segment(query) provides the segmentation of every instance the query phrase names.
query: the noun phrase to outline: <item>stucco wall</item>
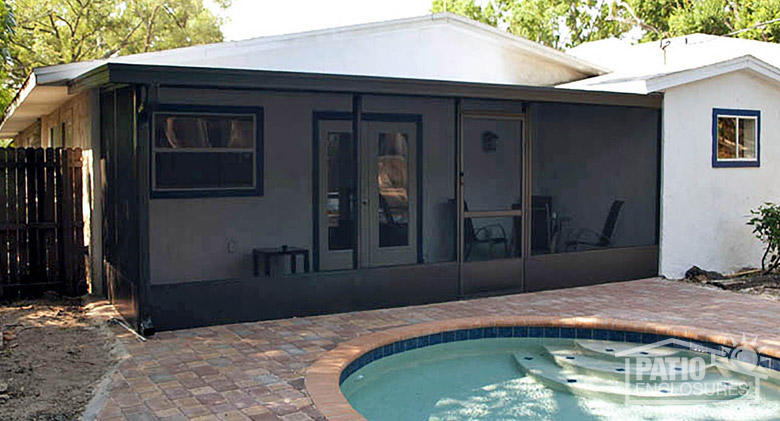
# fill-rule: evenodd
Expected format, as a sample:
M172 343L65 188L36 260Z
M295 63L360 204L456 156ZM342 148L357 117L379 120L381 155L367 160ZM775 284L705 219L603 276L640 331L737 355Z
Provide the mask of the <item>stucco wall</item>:
M767 201L780 201L780 141L780 87L743 71L729 74L670 89L665 93L664 112L662 228L660 265L662 274L668 277L679 278L692 264L706 269L727 272L760 265L762 246L746 224L750 210ZM761 168L711 168L712 149L711 122L713 108L755 109L761 111L760 156Z

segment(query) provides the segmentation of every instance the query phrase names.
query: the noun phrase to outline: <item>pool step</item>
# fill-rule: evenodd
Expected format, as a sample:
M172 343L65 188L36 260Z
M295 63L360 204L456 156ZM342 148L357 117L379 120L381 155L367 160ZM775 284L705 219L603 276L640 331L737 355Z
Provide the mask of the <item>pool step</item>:
M646 345L595 340L576 339L574 342L577 348L583 353L598 357L610 359L632 357L647 357L651 358L658 357L671 357L680 356L684 354L682 350L664 346L656 347L650 347ZM624 353L631 353L623 356L617 356ZM637 348L643 348L638 351Z
M571 369L582 374L587 374L609 379L626 380L626 359L616 358L597 357L583 353L577 347L548 345L544 349L558 366ZM707 371L713 366L709 364L704 367L698 366L692 370L689 365L678 363L663 366L670 374L674 371L674 381L681 381L708 375ZM645 381L645 379L638 378L634 375L629 376L630 381ZM632 364L628 370L637 368ZM671 379L671 374L667 377Z
M703 380L695 382L660 382L656 384L650 383L652 387L638 388L634 384L619 380L606 378L582 373L568 366L560 367L552 360L544 349L533 352L520 352L513 354L519 369L547 387L581 396L624 402L627 396L636 401L647 403L660 403L665 400L673 399L681 403L698 403L704 401L718 401L739 398L750 389L750 384L744 381L716 376L709 376Z

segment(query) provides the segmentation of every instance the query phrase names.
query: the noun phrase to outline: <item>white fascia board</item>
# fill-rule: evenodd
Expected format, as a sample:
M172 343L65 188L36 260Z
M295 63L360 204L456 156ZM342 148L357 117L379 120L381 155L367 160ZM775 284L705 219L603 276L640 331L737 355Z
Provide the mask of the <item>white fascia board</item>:
M780 83L780 69L769 64L750 55L746 55L740 57L709 65L687 70L676 72L654 77L647 80L647 92L661 92L667 89L701 80L706 79L741 70L748 70L753 72L770 80Z

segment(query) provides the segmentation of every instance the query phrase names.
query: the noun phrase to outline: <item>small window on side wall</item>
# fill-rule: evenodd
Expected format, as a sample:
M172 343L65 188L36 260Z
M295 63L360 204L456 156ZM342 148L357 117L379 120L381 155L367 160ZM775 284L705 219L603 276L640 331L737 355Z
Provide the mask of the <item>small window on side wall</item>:
M152 197L201 197L262 195L262 153L263 113L261 108L231 107L166 106L157 108L153 114L152 155Z
M712 127L713 146L712 167L758 167L760 163L760 111L752 110L714 109Z

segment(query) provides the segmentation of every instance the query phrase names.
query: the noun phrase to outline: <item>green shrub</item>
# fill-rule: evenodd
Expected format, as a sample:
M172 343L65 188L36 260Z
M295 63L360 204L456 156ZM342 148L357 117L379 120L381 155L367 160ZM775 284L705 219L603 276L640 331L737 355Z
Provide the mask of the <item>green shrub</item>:
M766 244L766 248L762 258L762 270L766 273L772 272L780 266L780 205L768 202L751 211L752 217L747 224L753 227L753 232L757 238Z

